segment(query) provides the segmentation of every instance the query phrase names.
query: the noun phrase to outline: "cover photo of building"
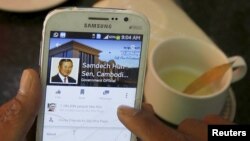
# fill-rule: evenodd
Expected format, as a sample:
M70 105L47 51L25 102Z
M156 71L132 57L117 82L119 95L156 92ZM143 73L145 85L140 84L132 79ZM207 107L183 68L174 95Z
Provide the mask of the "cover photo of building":
M138 68L129 68L125 66L122 66L116 63L114 59L107 61L100 60L100 54L102 51L89 46L83 44L73 40L70 41L61 45L50 50L49 55L49 64L51 64L51 58L53 57L68 58L80 58L79 69L79 77L78 83L79 85L88 86L104 86L125 87L136 87L138 76ZM96 73L101 74L111 74L109 73L123 74L124 77L115 77L108 75L97 76ZM97 64L100 66L110 66L104 68L98 67L100 68L92 67L83 67L83 64ZM82 72L86 72L88 74L95 74L93 75L82 75ZM95 80L96 81L91 81L91 80Z

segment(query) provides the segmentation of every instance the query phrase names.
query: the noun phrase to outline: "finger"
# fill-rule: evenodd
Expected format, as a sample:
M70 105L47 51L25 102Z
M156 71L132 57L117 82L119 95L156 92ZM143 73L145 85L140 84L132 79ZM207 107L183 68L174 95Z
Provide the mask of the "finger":
M154 113L154 110L151 104L145 103L142 104L142 109L149 112Z
M11 100L5 104L0 107L0 140L3 141L19 141L24 139L36 116L38 112L40 106L41 100L41 93L40 82L38 74L33 70L31 69L27 69L29 70L24 70L21 78L19 91L17 95Z
M34 118L37 114L40 107L41 101L41 86L39 76L37 72L35 70L31 69L26 69L28 70L24 70L20 83L19 91L16 97L17 100L21 102L24 107L24 108L28 110L27 113L28 114L27 117L32 117L34 121Z
M224 124L222 125L227 124L236 124L232 122L223 118L223 117L216 115L210 115L206 116L203 120L205 123L210 124Z
M36 135L37 123L36 125L37 121L36 123L37 118L36 118L32 126L29 130L29 131L26 136L26 141L35 141L36 139Z
M137 110L133 108L125 106L120 106L118 109L118 117L123 124L143 141L174 141L183 141L185 137L181 135L181 134L174 130L168 127L164 124L158 119L156 118L152 112L145 110ZM148 109L147 105L145 109Z
M178 127L178 131L182 132L181 133L185 134L188 139L191 140L196 140L207 141L207 136L208 138L207 131L207 124L200 120L192 119L186 119L180 123Z

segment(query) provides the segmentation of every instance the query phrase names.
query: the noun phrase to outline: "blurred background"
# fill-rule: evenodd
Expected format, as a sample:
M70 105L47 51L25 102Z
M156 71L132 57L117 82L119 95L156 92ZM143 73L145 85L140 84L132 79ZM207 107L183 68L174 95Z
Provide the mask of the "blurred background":
M190 16L217 45L229 56L237 55L241 55L246 61L249 68L250 65L250 10L250 0L236 0L238 1L230 0L231 1L225 0L179 0L178 2L186 13ZM250 75L248 70L246 77L242 80L231 85L233 89L237 101L236 114L235 121L241 123L250 123Z
M25 12L16 11L5 9L0 5L0 79L1 83L0 88L0 105L14 96L18 90L19 80L23 69L29 67L38 68L39 54L41 35L44 18L49 11L57 7L73 6L90 7L95 4L96 0L71 0L48 8ZM249 67L250 65L250 0L244 0L231 1L225 0L176 0L176 2L199 27L229 56L238 55L243 56ZM240 123L250 123L250 75L248 72L247 76L240 81L233 84L232 86L237 102L235 122Z

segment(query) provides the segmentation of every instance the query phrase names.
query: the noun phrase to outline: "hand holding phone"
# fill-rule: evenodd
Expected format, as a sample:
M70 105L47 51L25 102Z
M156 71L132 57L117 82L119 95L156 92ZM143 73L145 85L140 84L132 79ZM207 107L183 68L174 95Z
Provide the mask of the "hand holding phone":
M66 141L70 140L79 141L85 140L90 141L132 141L136 140L135 136L121 124L116 114L118 105L126 105L137 108L140 108L143 92L143 87L146 64L147 49L149 38L149 24L146 18L140 14L127 10L110 9L88 8L67 8L65 9L57 9L48 14L44 23L41 56L41 72L42 86L44 99L42 108L40 112L38 122L37 141Z

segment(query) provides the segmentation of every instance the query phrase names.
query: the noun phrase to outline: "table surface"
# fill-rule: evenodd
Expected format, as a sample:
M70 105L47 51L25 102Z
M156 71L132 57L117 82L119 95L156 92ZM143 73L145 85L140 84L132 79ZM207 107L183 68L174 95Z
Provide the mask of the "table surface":
M5 11L0 11L0 79L2 83L0 86L0 105L14 96L18 88L20 76L23 69L30 67L34 68L38 68L39 53L42 27L43 21L46 15L51 9L32 13L17 13ZM183 9L228 56L239 55L243 56L249 67L250 63L250 14L250 3L246 0L230 1L220 0L222 1L212 0L208 1L204 0L197 1L193 0L178 0L178 2ZM235 120L238 123L250 123L250 83L250 74L248 73L245 78L238 82L232 84L232 88L235 94L237 105ZM58 6L81 6L90 7L95 1L89 1L77 0L67 2Z

